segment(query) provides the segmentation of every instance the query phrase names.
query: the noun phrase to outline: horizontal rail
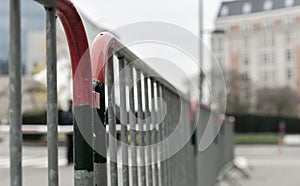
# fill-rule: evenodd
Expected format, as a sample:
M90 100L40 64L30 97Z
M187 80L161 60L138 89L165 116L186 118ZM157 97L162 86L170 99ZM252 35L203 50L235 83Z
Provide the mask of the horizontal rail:
M24 125L23 123L22 128L22 133L25 134L46 134L47 132L47 126L46 124L36 125L32 124L28 125L26 124ZM73 126L71 125L59 125L58 128L58 133L65 134L72 133L73 131ZM5 132L5 133L9 132L9 125L0 125L0 132ZM116 131L119 132L121 131L121 126L122 125L118 124L116 126ZM108 125L107 127L106 126L108 132Z
M22 125L22 133L25 134L46 134L48 132L46 123L43 125ZM58 126L58 133L72 133L73 131L73 126L69 125L71 126ZM9 125L0 125L0 132L9 132Z
M114 36L108 32L102 32L97 35L94 41L91 54L92 60L92 76L93 80L97 80L103 83L105 82L105 64L100 62L104 62L108 59L114 55L116 55L119 59L124 58L128 64L130 64L137 70L143 72L144 76L155 77L154 80L174 93L178 93L181 97L183 99L187 101L189 98L187 94L180 91L173 86L158 73L135 54L131 51L125 46Z

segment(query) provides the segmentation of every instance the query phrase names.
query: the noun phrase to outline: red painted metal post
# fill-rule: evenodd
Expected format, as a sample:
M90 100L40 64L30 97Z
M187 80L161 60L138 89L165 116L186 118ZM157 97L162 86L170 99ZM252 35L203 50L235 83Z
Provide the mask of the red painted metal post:
M64 0L59 0L56 6L57 8L56 13L60 19L64 28L68 41L72 65L73 89L73 93L74 113L75 117L74 121L75 163L74 169L75 185L84 185L92 186L94 177L93 168L93 136L92 113L92 83L90 55L86 33L81 19L76 9L70 1Z

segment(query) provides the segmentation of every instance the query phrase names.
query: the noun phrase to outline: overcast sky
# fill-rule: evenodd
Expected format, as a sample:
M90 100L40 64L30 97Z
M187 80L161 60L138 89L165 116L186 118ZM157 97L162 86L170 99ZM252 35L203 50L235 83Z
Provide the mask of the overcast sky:
M132 23L148 21L155 21L171 23L184 28L198 36L199 20L199 8L197 0L73 0L74 4L90 19L99 26L109 30L113 30L128 24ZM165 56L166 53L171 53L175 58L170 60L175 64L179 66L184 72L179 75L179 71L172 68L168 64L162 65L164 61L158 62L157 60L147 61L146 62L166 78L174 80L172 83L181 87L182 84L186 84L186 76L192 76L198 73L198 68L193 67L194 62L178 53L170 52L172 50L165 47L146 44L144 45L134 46L129 49L134 49L135 53L137 51L138 55L144 58ZM221 0L204 0L204 30L214 30L214 23ZM205 42L209 45L209 36L206 36ZM186 68L181 68L181 64L185 64ZM205 55L206 63L210 61ZM121 42L123 36L116 33L121 38ZM159 54L156 56L152 56L153 53Z
M185 28L196 34L198 33L198 0L72 0L77 6L82 11L97 24L108 29L114 29L121 26L136 22L145 21L160 21L175 24ZM213 29L214 25L214 21L220 4L220 0L204 0L204 29Z

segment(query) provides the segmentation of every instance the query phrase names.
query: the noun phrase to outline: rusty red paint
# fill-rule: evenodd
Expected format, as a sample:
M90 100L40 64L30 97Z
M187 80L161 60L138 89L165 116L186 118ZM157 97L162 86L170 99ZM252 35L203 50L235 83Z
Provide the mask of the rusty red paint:
M74 6L70 1L64 0L58 0L56 8L57 8L56 13L60 19L64 28L68 42L71 59L72 66L73 88L73 99L74 106L92 104L92 87L91 68L91 64L90 55L86 33L81 19L78 12Z

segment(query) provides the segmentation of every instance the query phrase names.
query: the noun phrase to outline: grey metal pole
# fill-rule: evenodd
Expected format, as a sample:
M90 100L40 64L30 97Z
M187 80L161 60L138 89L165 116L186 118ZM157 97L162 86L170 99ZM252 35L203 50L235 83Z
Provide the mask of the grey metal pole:
M202 70L204 62L203 64L203 0L199 0L199 37L200 41L199 46L199 62L200 66L199 73L199 101L198 99L199 106L198 111L200 114L200 108L202 103L203 93L203 88L202 84L204 75ZM195 135L195 159L197 159L198 153L198 129L198 124L196 124ZM198 175L198 162L194 162L194 166L196 166L195 171L196 178ZM198 184L198 182L196 181L197 186ZM199 179L195 179L197 180Z
M21 55L21 37L20 4L20 0L10 0L10 53L9 76L9 112L10 134L10 182L11 186L22 186L22 138L21 127L22 123L21 110L21 76L22 72Z
M139 185L138 184L138 178L137 163L136 144L136 121L134 105L134 91L133 82L134 84L133 77L133 67L130 65L128 65L128 84L129 88L132 88L129 91L129 101L130 113L129 117L130 125L130 140L131 150L130 148L131 156L131 160L132 182L133 186Z
M169 185L169 181L168 179L169 175L168 166L168 153L167 149L168 145L168 141L167 136L168 138L167 131L167 127L166 127L168 124L168 102L167 98L166 87L162 86L161 91L162 89L162 94L161 92L162 97L166 104L166 115L163 121L162 127L163 131L162 130L163 136L164 141L165 139L165 144L163 145L164 147L163 151L165 159L163 163L163 171L164 175L163 179L164 179L163 185L166 186L164 185L168 186Z
M48 186L58 186L58 134L57 130L58 122L57 99L57 63L56 40L56 23L55 8L46 8L46 48L47 82L47 120L48 132L47 136L48 150Z
M204 75L202 70L203 66L203 0L199 0L199 37L200 41L199 46L199 62L200 66L199 73L199 104L202 104L203 92L203 88L202 84L203 80L203 75Z
M122 155L122 167L123 185L125 186L129 186L129 178L128 159L128 146L127 148L128 142L128 136L127 125L128 121L126 105L126 81L125 72L126 72L124 68L125 64L125 59L120 57L119 62L119 72L120 92L120 111L121 131L121 141L123 144L121 145Z
M155 80L151 79L151 98L153 101L151 107L151 119L152 125L151 134L151 138L152 144L155 144L157 141L156 121L157 116L156 118L155 103L155 94L154 85L154 81ZM156 148L152 148L153 158L153 175L154 177L153 182L154 180L153 185L158 185L158 173L157 150Z
M146 147L146 164L147 182L148 184L146 185L152 186L153 184L152 173L152 169L151 162L152 164L151 151L151 147L150 149L151 142L150 127L150 123L149 119L150 117L149 100L149 90L148 77L145 77L144 80L144 86L145 104L145 111L146 125L145 129L146 131L146 143L145 141Z
M107 185L107 149L106 141L107 137L105 123L105 114L106 110L105 103L105 84L101 82L95 81L94 80L93 85L94 91L100 94L100 108L98 109L93 109L94 134L93 142L94 146L94 184L97 185Z
M138 144L140 147L139 155L140 159L139 166L139 170L141 181L141 185L146 185L146 181L145 158L145 150L144 145L145 147L144 130L143 112L142 103L142 97L141 72L139 71L137 71L137 82L138 80L137 86L137 90L138 108L138 125L139 131L138 140Z
M170 134L171 120L172 115L171 114L172 103L170 102L172 101L170 97L170 91L167 87L165 90L166 101L167 105L166 126L165 124L166 129L167 147L166 146L167 155L170 156L170 142L169 138ZM172 175L173 177L171 166L172 161L172 157L168 157L167 162L167 169L168 175L167 177L168 181L168 185L172 186Z
M111 186L117 186L118 184L118 179L117 158L117 146L116 131L116 127L115 106L115 94L113 86L114 86L114 69L113 56L111 56L109 60L110 60L107 64L107 74L108 104L108 120L110 137L109 138L109 146L110 164L111 184Z
M164 139L163 134L164 136L163 127L163 115L162 110L163 112L163 107L162 102L158 101L158 109L157 107L158 115L158 121L160 121L160 123L158 123L158 142L162 142ZM162 144L158 150L158 161L160 165L159 176L159 185L162 186L164 185L163 179L165 178L164 173L164 161L162 161L164 156L163 155L163 151L164 149ZM161 86L157 81L156 85L157 89L157 98L162 98Z

